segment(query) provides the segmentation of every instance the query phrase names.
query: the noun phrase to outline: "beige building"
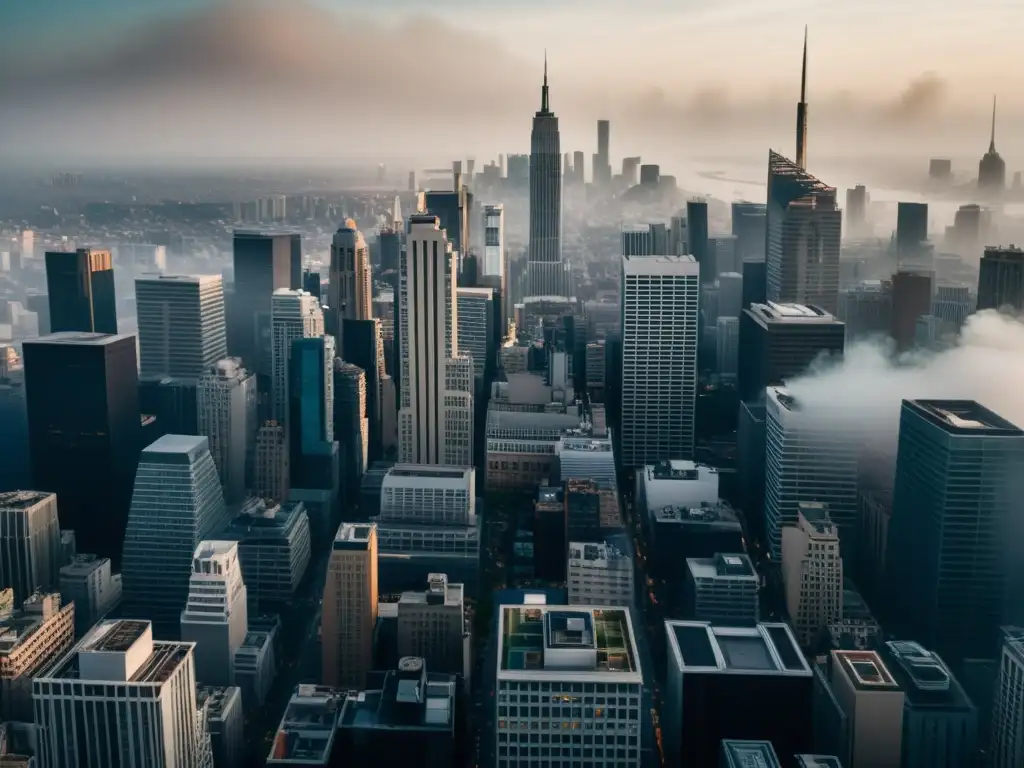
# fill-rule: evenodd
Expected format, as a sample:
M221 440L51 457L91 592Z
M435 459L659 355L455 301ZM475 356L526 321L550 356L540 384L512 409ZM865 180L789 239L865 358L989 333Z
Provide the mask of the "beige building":
M850 768L899 768L901 764L904 694L878 654L873 651L832 651L830 681L835 697L848 718L849 754L840 756L843 766Z
M827 627L842 618L843 600L843 566L837 529L829 517L827 505L819 503L799 503L797 525L782 528L782 565L787 607L798 642L805 648L811 647Z
M448 583L446 574L434 574L428 575L428 586L425 592L403 592L397 605L397 649L399 657L418 657L426 660L427 668L435 671L466 676L469 664L468 641L464 611L464 585Z
M377 529L375 524L357 524L343 523L338 529L332 547L322 604L322 669L325 686L364 689L366 685L366 673L372 669L373 655L373 635L378 613Z
M254 485L253 492L256 497L279 504L287 499L289 487L288 446L284 425L276 421L267 421L259 429L256 435Z
M74 642L74 604L70 603L62 607L60 593L45 594L37 593L25 600L20 611L15 611L7 615L0 614L0 722L9 720L27 722L33 722L32 681L42 670L69 650ZM5 590L0 593L0 604L10 602L11 590Z

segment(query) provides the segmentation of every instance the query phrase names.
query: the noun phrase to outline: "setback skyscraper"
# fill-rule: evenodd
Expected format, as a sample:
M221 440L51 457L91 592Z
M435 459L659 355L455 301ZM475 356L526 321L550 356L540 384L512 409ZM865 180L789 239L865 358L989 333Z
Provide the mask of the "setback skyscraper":
M546 55L541 108L534 116L531 136L528 264L527 269L527 296L565 296L572 292L566 267L562 260L561 236L562 190L560 139L557 116L549 109Z
M362 233L358 230L354 221L350 219L334 235L331 250L328 309L328 331L339 338L342 332L341 321L345 319L365 320L372 317L372 280L368 249ZM340 341L339 353L344 357L344 340Z
M220 275L155 275L138 278L135 283L138 326L140 376L169 377L196 380L219 360L225 357L227 350L223 282Z
M980 161L979 168L978 188L980 193L990 196L1000 196L1006 189L1006 164L997 151L995 145L996 105L996 97L993 97L991 136L989 149Z
M47 291L49 299L49 325L51 333L74 332L117 334L116 300L111 252L80 249L73 252L47 252L45 256Z
M288 368L293 340L324 336L324 318L322 308L313 295L301 290L278 289L272 296L271 324L272 346L272 418L280 422L286 421L288 406Z
M206 436L224 489L225 500L229 503L237 503L244 500L252 467L252 457L257 429L257 387L255 375L243 368L239 358L224 358L209 368L198 383L198 412L199 434Z

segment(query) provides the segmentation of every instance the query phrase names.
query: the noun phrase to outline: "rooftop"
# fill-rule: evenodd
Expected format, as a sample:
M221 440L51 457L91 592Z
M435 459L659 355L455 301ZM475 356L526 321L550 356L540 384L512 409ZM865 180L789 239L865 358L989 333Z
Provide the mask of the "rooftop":
M371 523L365 524L342 523L338 529L334 539L333 550L350 549L364 550L369 548L371 541L375 536L376 530L376 525Z
M145 274L135 279L136 284L141 283L172 283L193 284L198 285L203 283L216 282L222 281L222 276L217 274L172 275L158 274Z
M704 503L716 503L719 498L719 477L716 469L689 461L665 461L658 464L645 466L638 475L646 508L649 511L671 506L676 507L697 507Z
M54 496L53 493L41 491L22 491L12 491L0 493L0 509L14 510L31 508L40 502Z
M85 332L60 332L25 341L25 345L49 344L104 346L124 340L131 340L134 344L134 337L122 334L108 334Z
M36 593L23 602L21 610L6 613L7 606L0 607L0 658L13 654L51 618L61 609L59 594L47 595ZM0 595L6 592L5 598L12 596L9 590L4 590ZM43 600L53 597L48 605Z
M738 579L759 582L759 577L748 555L744 554L726 554L718 553L712 558L688 558L687 563L689 571L694 579Z
M90 554L77 554L72 561L60 569L61 575L86 575L101 567L105 564L110 562L108 558L101 558L96 555Z
M723 766L730 768L782 768L777 755L770 741L741 740L737 739L722 739Z
M784 623L760 623L752 627L715 627L710 622L669 620L665 622L671 652L677 665L684 673L699 672L705 673L782 675L810 677L812 673L788 625Z
M180 435L168 434L161 437L144 449L143 454L191 454L202 450L208 446L208 439L203 436Z
M224 687L202 686L197 689L197 702L199 707L208 706L208 717L215 719L221 718L225 712L236 703L240 706L241 690L237 686Z
M960 436L974 435L988 437L1005 436L1024 437L1024 431L978 403L970 400L903 400L903 407L913 411L950 434Z
M628 276L661 275L684 276L696 276L699 272L699 265L692 255L634 255L622 257L622 269L624 274Z
M452 731L454 727L456 679L453 675L428 673L423 658L405 657L399 660L398 669L385 672L372 672L368 675L366 691L350 693L344 703L339 723L340 728L369 729L434 730Z
M423 487L451 487L451 481L455 480L468 484L472 482L474 471L472 467L453 467L411 464L396 464L388 470L384 481L384 485L397 485Z
M275 736L267 762L267 766L292 763L307 765L328 764L335 736L339 712L343 702L343 694L331 688L311 685L299 685L289 702Z
M893 678L879 654L875 651L863 650L854 651L841 650L832 652L834 664L839 664L846 676L857 689L865 691L889 690L898 691L899 686Z
M889 641L882 646L881 653L893 677L904 692L909 706L917 708L939 708L949 710L961 710L974 709L974 705L941 657L915 642L905 641Z
M583 566L597 568L632 568L632 560L622 551L610 543L604 542L589 543L581 542L571 542L568 547L568 559L571 565Z
M801 754L795 756L795 759L797 768L843 768L842 764L838 757L826 755Z
M735 511L727 502L720 501L712 503L703 502L699 505L690 507L669 505L653 510L653 518L656 523L687 525L701 525L724 528L735 528L740 526L739 520Z
M231 522L226 530L227 534L240 540L263 537L268 534L287 535L287 531L306 513L304 502L298 501L289 501L282 504L270 504L260 499L250 498L244 503L240 512Z
M762 325L783 324L812 324L816 325L833 324L843 326L842 322L826 311L818 306L787 303L767 302L763 303L753 303L748 309L750 315Z

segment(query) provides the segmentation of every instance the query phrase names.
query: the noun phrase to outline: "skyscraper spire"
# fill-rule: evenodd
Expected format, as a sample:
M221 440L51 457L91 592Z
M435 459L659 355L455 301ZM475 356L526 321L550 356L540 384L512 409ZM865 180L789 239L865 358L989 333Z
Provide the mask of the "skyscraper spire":
M806 169L807 135L807 113L806 90L807 68L807 27L805 24L805 34L803 52L800 101L797 106L797 121L796 154L795 162L802 169Z
M544 54L544 74L542 90L542 99L541 112L546 113L549 111L549 106L547 64L546 48Z
M996 153L994 137L995 139L996 110L996 97L994 94L993 99L992 119L991 130L991 135L989 153L994 154Z

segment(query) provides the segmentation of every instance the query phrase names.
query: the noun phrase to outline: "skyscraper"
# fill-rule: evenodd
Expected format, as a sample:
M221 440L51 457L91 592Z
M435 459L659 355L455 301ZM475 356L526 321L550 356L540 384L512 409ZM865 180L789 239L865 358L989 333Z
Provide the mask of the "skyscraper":
M689 200L686 205L687 234L690 254L692 254L700 268L700 284L708 284L713 283L717 275L713 267L709 262L709 248L708 243L709 231L707 202L703 200Z
M290 489L289 476L289 448L285 428L281 423L272 420L261 424L256 435L253 479L252 483L254 495L262 499L280 503L285 501Z
M216 468L205 437L166 435L145 449L140 457L124 544L123 583L123 615L152 620L156 635L177 639L180 629L180 614L185 605L188 593L192 556L200 542L213 536L229 521Z
M562 258L561 238L562 188L560 141L558 117L549 109L546 55L545 61L541 108L534 116L531 137L531 150L529 171L530 185L528 262L527 273L528 284L527 296L564 296L570 294L571 289Z
M217 466L226 501L231 504L244 500L252 467L252 456L258 424L257 419L257 387L255 375L243 368L239 358L224 358L213 365L201 377L198 387L198 413L199 433L208 438L211 453Z
M992 196L1000 196L1006 189L1006 163L995 149L996 99L994 95L993 101L990 147L979 163L978 189L980 193Z
M1014 768L1024 763L1024 741L1022 737L1020 724L1024 719L1024 628L1013 626L1002 627L1002 643L992 716L991 768Z
M340 338L343 319L365 320L372 317L372 277L367 245L362 234L350 218L334 235L331 250L328 309L330 317L329 332ZM340 339L339 354L344 357L344 340Z
M322 604L322 639L323 655L322 668L324 684L332 686L361 689L365 686L366 675L373 668L373 638L378 610L377 528L375 524L354 524L343 523L338 530L332 546Z
M289 396L288 425L290 464L290 486L294 488L337 491L338 446L334 439L334 375L335 341L331 335L308 338L301 338L293 340L289 364Z
M611 180L610 145L610 122L606 120L597 120L597 152L594 156L593 165L593 183L597 186L607 185Z
M920 317L932 314L933 283L934 277L932 271L902 269L892 276L891 291L891 334L898 352L905 352L914 345L917 322Z
M801 78L801 85L800 100L797 106L796 149L796 165L803 170L807 168L807 140L808 120L806 94L807 64L807 29L805 25L805 32Z
M1024 252L1019 248L996 248L990 247L985 249L980 264L977 304L977 310L1005 308L1018 313L1024 309Z
M128 336L85 333L59 333L25 342L23 347L29 430L29 450L35 489L57 493L62 528L75 530L79 550L108 557L119 564L140 443L140 418L135 338Z
M229 306L227 334L229 355L242 358L244 365L258 375L261 392L269 390L272 371L271 330L271 298L275 290L285 288L296 290L301 288L302 275L301 262L302 258L301 235L295 234L236 231L234 235L233 267L234 271L234 288Z
M887 544L887 583L900 586L887 591L894 630L940 652L945 659L986 658L997 650L1000 624L1020 613L1019 575L1021 530L1017 512L1024 469L1024 431L972 400L904 400L901 411L893 504Z
M311 294L301 290L279 289L273 292L271 313L272 353L272 418L281 422L286 422L288 406L288 368L293 340L323 336L325 331L323 312L319 304Z
M479 386L483 384L486 375L495 365L496 352L493 328L495 315L493 310L494 292L491 288L471 288L459 287L457 291L458 314L457 329L460 353L472 357L474 374L477 385L473 392L479 392Z
M354 500L359 492L361 479L369 465L368 453L369 441L369 420L367 416L367 378L362 368L339 359L334 360L334 430L339 442L340 473L344 499Z
M483 206L484 228L484 254L481 275L485 276L496 277L500 278L501 301L508 302L507 291L508 276L505 249L504 218L504 207L501 203ZM508 316L503 308L502 317Z
M405 463L463 466L472 464L472 367L469 359L459 357L454 253L435 215L417 214L409 218L409 229L401 276L400 305L402 338L401 403L399 414L399 460Z
M897 210L897 247L900 256L907 254L912 254L919 244L928 239L928 203L906 202L899 202Z
M837 530L830 518L827 505L818 503L798 503L796 524L782 528L782 566L787 608L796 638L803 648L813 649L827 626L843 618L843 562Z
M19 605L31 596L36 590L54 591L60 586L59 570L62 564L60 528L58 518L56 494L31 491L14 491L0 494L0 586L13 589L14 603Z
M155 275L138 278L135 283L138 324L140 375L196 380L227 353L224 293L221 275Z
M638 467L666 460L692 458L694 445L694 420L697 378L697 326L699 266L691 256L653 256L649 257L622 257L622 395L621 442L623 467Z
M80 249L73 252L47 252L45 257L50 329L51 333L74 332L117 334L116 302L111 252Z
M386 372L381 322L377 317L366 320L343 320L343 334L346 339L346 362L354 364L364 371L366 379L366 406L365 415L368 421L369 441L367 446L368 466L384 456L384 431L387 426L394 432L397 415L397 407L395 403L394 381Z
M842 214L837 204L836 191L809 174L797 164L770 150L769 155L766 250L767 264L767 300L773 302L792 302L819 306L833 314L837 312L839 285L839 260Z
M731 211L731 233L736 236L736 257L740 264L746 261L763 261L765 253L765 231L766 209L765 204L742 201L732 202Z

